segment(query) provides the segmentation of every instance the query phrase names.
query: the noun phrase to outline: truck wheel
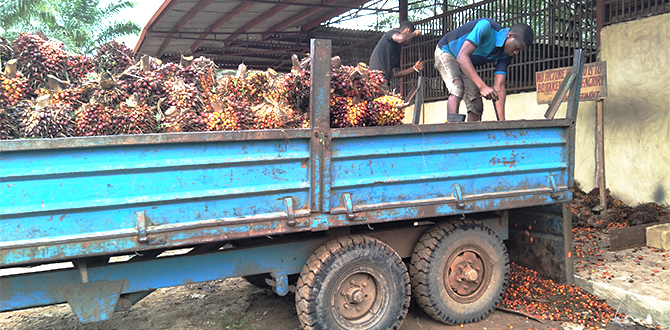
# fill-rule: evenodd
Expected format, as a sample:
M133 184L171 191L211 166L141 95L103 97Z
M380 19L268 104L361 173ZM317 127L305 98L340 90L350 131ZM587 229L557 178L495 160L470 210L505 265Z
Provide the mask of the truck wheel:
M442 223L432 228L423 235L415 247L410 264L410 272L413 297L425 312L436 320L453 325L479 321L487 316L501 300L506 289L509 277L509 257L503 241L491 228L483 224L471 221L460 221L455 223Z
M400 327L408 311L411 291L407 270L401 258L385 243L374 238L356 235L335 239L319 247L310 257L301 272L296 291L296 308L301 323L305 330L325 329L329 330L342 329L396 329Z

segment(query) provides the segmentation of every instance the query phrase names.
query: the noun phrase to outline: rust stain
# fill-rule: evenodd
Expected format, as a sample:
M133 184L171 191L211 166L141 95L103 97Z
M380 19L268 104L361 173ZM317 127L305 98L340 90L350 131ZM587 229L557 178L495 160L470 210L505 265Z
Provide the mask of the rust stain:
M370 173L372 177L373 175L373 168L372 161L370 160L368 160L370 167Z
M51 216L48 220L48 221L52 221L53 219L53 215L51 215Z
M307 160L305 160L301 162L302 169L303 168L307 168L308 164L307 165Z
M63 215L59 218L59 222L60 220L61 222L66 215L65 214Z

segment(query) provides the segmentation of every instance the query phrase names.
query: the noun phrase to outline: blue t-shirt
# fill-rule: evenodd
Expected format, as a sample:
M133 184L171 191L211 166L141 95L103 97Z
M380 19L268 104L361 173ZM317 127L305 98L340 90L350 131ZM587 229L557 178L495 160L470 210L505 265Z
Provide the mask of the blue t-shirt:
M510 28L501 28L501 26L490 18L481 18L464 24L458 28L449 32L439 41L438 46L441 50L457 57L463 45L466 41L472 43L476 48L470 58L474 66L493 62L497 61L494 74L501 74L506 75L508 66L513 58L505 53L503 47Z

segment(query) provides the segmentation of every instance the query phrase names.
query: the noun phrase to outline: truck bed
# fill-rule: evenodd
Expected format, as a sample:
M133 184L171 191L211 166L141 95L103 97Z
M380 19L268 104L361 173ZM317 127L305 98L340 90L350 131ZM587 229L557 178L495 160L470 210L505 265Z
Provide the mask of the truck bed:
M0 141L0 268L98 256L119 255L159 248L172 248L262 236L270 236L356 225L501 210L569 201L571 188L574 121L545 120L397 126L323 130L309 129L163 134L8 141Z

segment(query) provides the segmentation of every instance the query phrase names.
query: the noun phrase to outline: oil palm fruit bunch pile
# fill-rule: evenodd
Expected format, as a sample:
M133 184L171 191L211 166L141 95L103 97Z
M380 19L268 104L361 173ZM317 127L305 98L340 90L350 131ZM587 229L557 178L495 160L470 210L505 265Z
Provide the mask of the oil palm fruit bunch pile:
M115 82L114 83L113 78L106 73L103 73L99 80L99 88L94 88L89 102L95 104L99 104L106 107L115 108L124 102L130 95Z
M66 79L65 75L68 56L63 47L62 43L51 41L47 41L35 35L26 33L22 33L17 39L15 49L18 67L18 71L22 73L28 80L30 90L35 91L47 86L47 82L50 75L62 80Z
M231 98L231 99L222 98L218 95L212 95L210 101L212 108L212 112L208 114L206 131L227 131L251 129L253 123L248 111L249 104L246 100L240 99L236 100Z
M21 137L20 127L21 117L21 113L26 106L28 105L28 101L22 101L12 106L6 107L0 107L0 140L15 139Z
M296 71L295 70L282 77L284 78L285 102L299 114L304 114L309 112L310 80L309 72L304 70Z
M156 115L155 109L145 104L139 104L130 99L112 111L111 118L111 124L112 134L144 134L157 133L159 128Z
M197 88L189 84L186 84L182 81L178 81L172 85L168 92L166 102L168 108L165 112L165 119L163 125L167 132L194 132L205 131L207 126L207 118L212 108L208 101L202 98L198 92Z
M374 126L397 125L401 124L404 117L404 110L401 99L397 96L389 93L385 84L385 79L382 73L378 71L369 71L364 62L355 67L338 65L333 67L331 74L331 127L357 127Z
M84 83L89 74L96 71L96 63L94 59L90 57L81 55L74 56L69 56L66 61L67 72L67 76L68 80L74 83Z
M133 51L123 43L119 43L115 41L110 41L103 44L97 49L95 60L101 72L107 72L113 75L119 74L125 71L129 67L135 63Z
M303 121L295 112L293 107L288 104L287 100L281 97L286 94L284 77L280 77L274 70L270 69L264 72L258 71L246 73L246 67L240 66L236 76L227 76L219 80L216 90L216 98L232 107L234 111L217 112L210 120L218 122L237 122L240 129L266 129L302 127ZM223 115L232 117L223 119ZM216 125L211 124L210 129Z
M88 103L83 105L75 111L75 126L76 136L96 136L109 135L112 133L111 118L112 108L98 103Z
M4 74L0 74L0 107L9 107L15 104L19 101L24 99L28 93L28 84L27 79L19 75L13 78L6 77Z
M72 108L62 103L52 103L47 100L44 102L39 102L36 104L24 103L21 111L22 115L21 130L21 137L38 138L58 138L75 136L75 127L72 115Z
M216 82L216 65L211 60L201 56L193 60L191 64L184 69L181 75L186 83L192 84L197 88L199 92L206 96L213 92Z
M404 112L404 108L401 107L403 100L397 95L388 94L377 98L370 103L371 109L369 109L372 126L400 125L405 116Z

